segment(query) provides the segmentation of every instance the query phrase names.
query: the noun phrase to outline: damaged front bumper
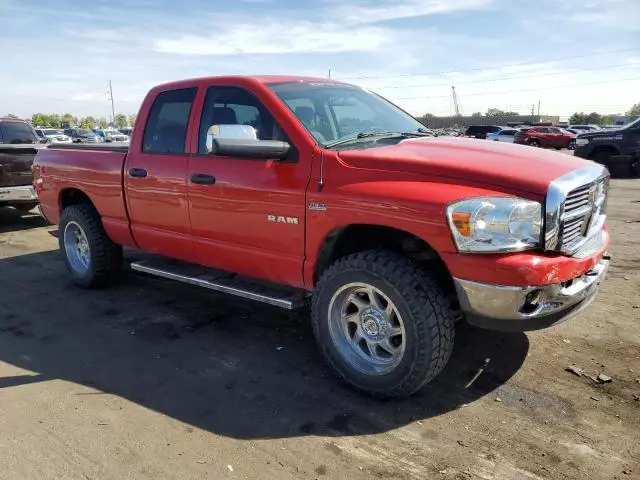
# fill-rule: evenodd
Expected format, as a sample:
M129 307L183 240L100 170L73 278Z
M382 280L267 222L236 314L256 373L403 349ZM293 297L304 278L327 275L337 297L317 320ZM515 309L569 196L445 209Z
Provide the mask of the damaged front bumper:
M541 329L564 321L577 313L592 302L607 271L609 264L609 257L605 255L591 270L576 278L560 283L542 286L506 286L476 282L454 278L459 301L469 323L484 328L503 331L524 331Z

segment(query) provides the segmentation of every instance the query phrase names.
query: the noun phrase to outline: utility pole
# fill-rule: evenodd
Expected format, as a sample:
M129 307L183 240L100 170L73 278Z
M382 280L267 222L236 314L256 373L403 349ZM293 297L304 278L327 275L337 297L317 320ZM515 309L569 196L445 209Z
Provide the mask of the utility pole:
M329 67L328 74L328 78L331 79L331 70Z
M540 116L540 99L538 102L537 111L537 115Z
M109 82L109 97L111 102L112 116L112 126L115 127L115 113L114 100L112 88L112 83L110 79Z
M452 86L453 101L454 105L455 115L459 117L460 115L461 117L459 101L455 88L455 86Z
M531 116L534 116L535 114L535 104L532 104L531 111Z

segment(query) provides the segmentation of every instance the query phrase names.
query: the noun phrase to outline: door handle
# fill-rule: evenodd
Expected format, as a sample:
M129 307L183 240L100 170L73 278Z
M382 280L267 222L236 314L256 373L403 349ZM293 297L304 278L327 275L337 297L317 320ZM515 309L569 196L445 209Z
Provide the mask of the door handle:
M141 178L145 178L148 174L147 170L140 168L131 168L129 171L129 175L132 177Z
M215 177L210 175L198 173L195 173L191 175L190 179L191 183L205 185L211 185L215 184Z

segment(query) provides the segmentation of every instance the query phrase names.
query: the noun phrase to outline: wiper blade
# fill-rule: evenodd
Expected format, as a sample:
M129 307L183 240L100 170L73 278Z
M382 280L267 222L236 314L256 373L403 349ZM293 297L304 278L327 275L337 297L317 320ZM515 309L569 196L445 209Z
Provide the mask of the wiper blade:
M408 132L361 132L354 136L339 140L325 145L325 148L330 148L344 144L350 143L357 140L365 138L376 137L415 137L434 136L432 133L420 131Z
M353 136L336 141L325 145L326 148L330 148L336 146L352 142L353 141L365 138L380 136L384 136L393 135L393 132L361 132Z

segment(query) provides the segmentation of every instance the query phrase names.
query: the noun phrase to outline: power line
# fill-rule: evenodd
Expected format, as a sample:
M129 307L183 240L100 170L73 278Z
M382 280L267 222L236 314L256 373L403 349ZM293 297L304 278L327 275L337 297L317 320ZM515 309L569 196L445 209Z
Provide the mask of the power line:
M494 79L489 79L466 81L456 81L457 84L463 84L486 83L500 81L535 78L546 76L565 75L563 74L578 72L604 69L609 68L631 67L640 66L640 63L626 63L624 64L620 64L576 69L532 75L509 77ZM424 87L447 86L452 82L445 82L447 83L427 84L402 85L375 86L376 89L389 89L412 88Z
M635 80L640 80L640 76L631 78L593 82L584 82L551 87L542 87L527 89L504 91L486 92L465 94L465 97L469 96L488 95L501 94L525 92L533 91L548 90L590 85L609 83L616 83ZM396 100L432 99L441 98L449 98L448 94L439 96L425 96L403 97L393 97Z
M631 48L607 51L589 54L577 55L573 55L569 57L563 57L530 62L524 62L488 67L481 67L463 70L445 71L437 71L425 73L411 74L379 75L355 76L345 76L339 78L350 79L365 79L388 78L410 77L417 76L440 75L454 73L462 73L475 71L490 70L498 68L505 68L517 66L525 66L564 60L570 60L589 57L640 50L640 46L635 48Z

